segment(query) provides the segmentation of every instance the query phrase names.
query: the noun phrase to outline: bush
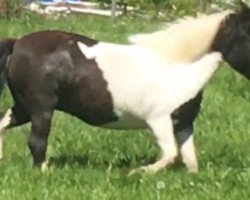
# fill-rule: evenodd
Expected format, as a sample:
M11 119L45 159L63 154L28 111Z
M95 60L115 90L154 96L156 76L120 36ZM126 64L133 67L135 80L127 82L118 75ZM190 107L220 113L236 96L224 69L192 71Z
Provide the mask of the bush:
M24 8L24 3L22 1L12 0L0 0L0 8L1 6L0 12L0 16L3 18L7 18L16 17L20 16L20 15Z
M211 10L211 6L212 4L216 4L218 8L222 8L227 9L235 6L239 0L116 0L118 5L123 5L124 9L127 6L132 6L136 8L136 12L145 13L150 16L153 17L157 17L161 16L167 19L172 18L170 19L186 15L193 15L199 11L200 12L210 12ZM103 5L106 4L110 5L112 0L92 0L98 2ZM243 0L241 1L247 2L247 0Z
M133 6L137 11L141 12L145 12L153 17L155 17L159 16L159 13L163 16L167 18L175 16L181 16L191 14L193 14L196 8L194 0L117 0L117 4L119 5L123 5L124 9L127 6ZM97 2L98 2L102 5L106 4L110 5L112 0L93 0Z

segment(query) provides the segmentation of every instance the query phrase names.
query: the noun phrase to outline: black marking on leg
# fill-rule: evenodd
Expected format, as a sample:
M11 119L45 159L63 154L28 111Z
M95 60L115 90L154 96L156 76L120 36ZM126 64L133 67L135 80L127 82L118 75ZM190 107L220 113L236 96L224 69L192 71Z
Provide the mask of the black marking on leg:
M192 126L192 125L200 110L200 107L202 99L202 91L201 91L192 99L186 103L181 106L173 112L171 116L173 121L175 122L174 125L174 132L177 133L188 127Z
M193 126L191 125L187 127L180 131L176 133L175 134L176 140L179 147L181 147L188 139L193 133Z
M44 112L44 113L32 115L32 128L31 133L29 138L29 142L28 144L32 155L34 160L34 166L36 166L40 167L43 162L45 161L46 152L47 148L48 137L50 129L51 123L51 119L52 115L51 112Z

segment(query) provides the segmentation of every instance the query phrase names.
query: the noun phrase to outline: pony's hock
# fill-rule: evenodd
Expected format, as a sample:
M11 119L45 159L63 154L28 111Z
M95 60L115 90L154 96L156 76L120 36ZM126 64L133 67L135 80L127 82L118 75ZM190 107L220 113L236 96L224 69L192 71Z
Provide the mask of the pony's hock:
M31 131L29 139L29 147L34 160L34 166L44 166L48 138L54 110L59 110L72 115L91 125L113 129L128 129L151 128L162 151L162 156L157 162L139 169L145 171L156 172L172 163L177 155L179 147L183 161L190 172L198 172L198 167L193 139L193 122L199 111L202 97L202 89L217 68L222 55L236 70L249 77L249 63L248 48L250 21L250 9L244 5L240 12L224 12L212 15L185 19L181 20L166 30L137 37L135 44L124 45L101 42L80 35L58 31L42 31L29 34L18 40L3 40L0 44L0 74L7 74L1 78L7 78L7 82L14 100L14 106L8 110L4 117L0 122L1 138L5 129L31 122ZM6 65L8 55L12 56Z

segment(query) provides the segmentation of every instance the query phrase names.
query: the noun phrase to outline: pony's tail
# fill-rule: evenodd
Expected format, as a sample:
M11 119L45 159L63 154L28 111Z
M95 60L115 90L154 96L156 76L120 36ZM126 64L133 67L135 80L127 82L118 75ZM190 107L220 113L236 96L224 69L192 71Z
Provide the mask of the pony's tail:
M8 58L11 54L13 50L14 45L16 40L14 39L8 39L4 40L0 40L0 95L1 95L3 88L4 85L6 81L6 76L8 64L7 62Z

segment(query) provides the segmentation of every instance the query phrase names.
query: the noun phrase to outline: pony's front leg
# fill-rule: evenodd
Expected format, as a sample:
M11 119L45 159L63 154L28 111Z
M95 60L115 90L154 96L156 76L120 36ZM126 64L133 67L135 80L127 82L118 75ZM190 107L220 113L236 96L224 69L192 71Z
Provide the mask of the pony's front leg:
M153 132L161 149L162 153L161 157L159 160L152 164L145 166L141 167L130 172L130 175L135 173L139 171L143 171L150 172L154 173L164 168L169 164L171 164L174 160L178 153L174 135L172 121L170 115L166 115L168 116L164 116L158 117L160 116L154 117L152 118L147 121Z
M47 146L48 138L50 130L51 125L51 121L53 113L53 111L44 111L38 113L32 114L31 119L32 124L31 127L31 133L30 135L28 144L34 161L34 166L41 167L42 171L44 171L45 170L47 166L45 161Z
M191 125L186 127L180 131L176 133L176 139L178 144L180 148L180 151L183 163L186 165L188 172L193 173L197 173L198 171L198 165L197 160L194 143L193 138L193 126L191 123Z

